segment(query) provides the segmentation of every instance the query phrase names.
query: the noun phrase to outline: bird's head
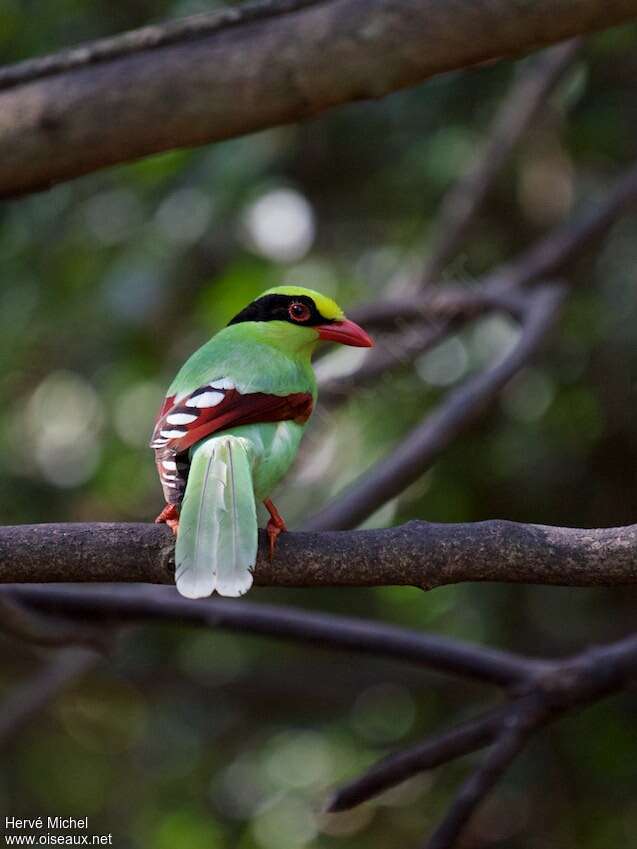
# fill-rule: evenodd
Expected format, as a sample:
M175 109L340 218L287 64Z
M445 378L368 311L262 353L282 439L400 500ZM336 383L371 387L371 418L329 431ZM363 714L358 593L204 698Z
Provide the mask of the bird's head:
M332 341L355 347L372 347L374 343L370 336L358 325L347 318L341 308L331 299L313 290L295 286L278 286L266 291L246 307L229 322L229 326L248 322L259 323L263 332L281 347L298 348L310 346L321 340Z

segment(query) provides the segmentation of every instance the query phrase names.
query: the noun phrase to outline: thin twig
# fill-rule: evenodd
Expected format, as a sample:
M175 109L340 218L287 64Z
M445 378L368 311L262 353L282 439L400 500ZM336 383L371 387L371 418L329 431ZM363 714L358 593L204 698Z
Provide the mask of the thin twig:
M60 651L52 660L47 662L30 678L16 686L0 704L0 748L9 744L24 727L64 689L84 674L98 662L100 655L96 652L86 649L68 648Z
M344 400L354 391L373 383L389 371L394 371L401 367L409 367L414 359L430 350L446 337L450 329L448 322L438 324L405 328L396 340L393 335L386 340L377 341L377 347L371 350L361 365L351 374L323 379L317 371L320 404L329 406Z
M327 808L328 812L341 812L361 804L419 773L429 770L479 749L491 743L510 708L506 705L492 709L481 715L434 736L416 745L388 756L374 765L361 776L338 789L329 802Z
M0 595L0 630L25 641L39 645L52 647L56 646L81 645L88 646L99 652L105 652L110 641L103 628L96 628L56 617L42 614L30 609L7 593Z
M536 288L530 298L526 317L517 343L508 354L485 371L471 377L444 400L440 406L409 434L401 440L401 444L341 496L304 524L307 530L345 529L354 527L420 477L439 455L446 449L462 430L474 422L516 373L533 358L556 320L564 294L564 287L556 285L546 286Z
M105 617L112 621L166 620L187 622L210 627L300 641L326 648L353 651L402 660L443 672L503 686L511 686L543 667L535 661L495 649L473 646L439 636L417 632L391 625L283 607L223 599L213 599L203 602L184 599L171 589L151 588L104 587L97 589L87 587L25 586L11 587L18 598L39 609L74 616Z
M504 312L518 321L522 318L527 305L526 293L510 286L503 285L499 274L492 274L470 284L448 284L438 287L430 287L420 295L410 295L376 301L356 307L347 313L352 319L374 330L401 330L407 321L441 322L464 317L470 319L492 311Z
M485 798L524 746L532 728L522 727L518 716L509 717L509 726L501 734L482 762L461 787L447 814L425 845L425 849L451 849L476 809Z
M486 143L470 164L465 174L454 183L443 199L436 224L437 238L422 270L420 284L423 288L439 279L444 267L457 250L478 213L487 194L498 174L550 95L573 61L581 44L578 38L545 51L529 63L519 76L515 78L488 131Z
M561 226L552 231L518 256L478 280L470 287L451 287L429 290L418 297L404 297L383 300L359 307L351 312L351 317L370 328L394 328L397 322L406 321L431 320L432 316L444 316L444 309L453 310L455 297L460 312L470 310L474 292L476 314L487 309L501 309L513 313L522 289L539 279L564 271L595 245L604 236L619 217L637 204L637 163L616 178L612 187L600 202L578 214ZM570 278L569 285L576 285L577 281Z
M503 290L498 280L497 285L476 285L471 287L455 285L442 288L429 288L425 294L417 298L406 298L400 302L381 301L358 308L352 314L356 320L369 327L395 331L390 335L381 337L377 347L369 352L361 365L353 373L322 380L318 369L319 401L329 406L344 400L354 391L377 381L383 375L411 365L414 359L432 349L452 332L459 330L470 321L490 312L502 312L519 321L524 317L528 302L526 295L517 291ZM409 323L410 318L418 321ZM401 302L404 306L401 316Z
M380 761L358 779L339 789L334 795L330 808L334 812L348 809L364 802L410 777L483 747L496 738L495 746L483 762L463 785L448 814L427 844L427 849L449 849L465 826L474 810L486 796L499 776L523 746L530 735L575 709L590 704L630 685L637 673L637 633L609 645L597 646L562 660L545 662L544 668L534 672L511 693L508 702L472 720Z
M575 708L592 703L631 684L637 674L637 633L607 646L598 646L562 660L549 661L470 646L460 642L400 628L341 617L232 601L191 602L177 596L174 591L144 588L28 587L11 588L20 600L41 610L94 621L147 621L166 620L295 640L322 647L362 652L416 663L432 669L505 687L510 702L374 767L365 777L336 794L331 810L343 810L414 774L419 769L429 769L495 741L484 761L462 787L446 818L432 836L427 849L450 849L472 815L532 733ZM51 686L37 687L36 707L51 691ZM13 699L12 719L24 699ZM23 722L22 708L16 721Z
M351 311L354 319L370 328L398 331L376 352L372 351L360 367L350 374L325 380L319 383L321 401L329 405L343 401L355 389L378 380L382 375L410 365L415 357L429 350L452 330L489 311L503 311L518 319L523 315L526 300L522 290L540 277L563 269L577 259L607 232L617 218L637 201L637 164L617 180L614 186L601 203L540 240L516 259L501 266L470 287L464 286L427 287L422 295L379 301ZM424 320L428 323L424 328L408 324Z
M598 204L589 210L584 211L571 222L553 231L512 262L502 266L494 276L503 288L515 289L526 286L543 276L561 272L597 244L619 217L637 204L637 162L617 178L612 187Z

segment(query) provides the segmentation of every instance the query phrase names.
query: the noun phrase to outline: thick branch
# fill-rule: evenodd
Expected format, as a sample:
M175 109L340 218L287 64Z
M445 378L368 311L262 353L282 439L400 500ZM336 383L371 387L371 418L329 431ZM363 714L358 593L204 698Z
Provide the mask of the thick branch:
M145 51L202 38L238 26L298 11L327 0L252 0L239 5L222 7L211 12L194 15L161 24L149 25L136 30L101 39L53 54L26 60L0 68L0 89L6 89L38 79L83 68Z
M467 581L500 581L577 586L611 586L637 583L637 525L610 529L572 529L495 520L468 524L437 524L415 521L397 527L364 531L282 534L272 563L263 538L255 573L255 583L264 586L347 586L410 585L430 588ZM0 583L79 582L130 582L173 583L173 538L164 526L145 524L47 524L0 527Z
M41 60L48 74L0 91L0 196L30 192L105 166L164 150L224 139L315 115L332 106L356 100L382 96L442 72L506 56L516 56L573 36L626 22L637 16L637 0L535 0L529 3L512 3L508 0L452 4L442 0L325 0L314 3L290 3L303 9L288 14L258 15L232 26L212 27L209 35L185 33L183 41L162 38L158 27L147 44L142 37L140 50L85 64L71 62L72 70L54 72L65 61ZM82 49L88 56L100 52L88 44ZM21 73L8 70L4 77L20 79ZM272 3L274 11L286 4Z

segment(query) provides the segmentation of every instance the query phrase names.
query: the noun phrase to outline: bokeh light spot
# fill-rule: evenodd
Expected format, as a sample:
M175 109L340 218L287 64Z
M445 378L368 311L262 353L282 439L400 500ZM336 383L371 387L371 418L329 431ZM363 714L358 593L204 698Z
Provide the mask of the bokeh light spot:
M243 222L250 246L258 253L274 261L293 262L300 260L309 250L315 238L315 222L313 210L306 198L297 191L288 188L272 190L264 194L251 204L245 212Z

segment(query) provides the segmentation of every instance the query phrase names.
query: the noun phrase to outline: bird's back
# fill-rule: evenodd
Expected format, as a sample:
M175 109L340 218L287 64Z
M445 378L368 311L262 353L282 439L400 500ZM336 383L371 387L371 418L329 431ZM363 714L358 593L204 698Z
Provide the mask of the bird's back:
M232 381L242 395L258 392L283 396L295 393L307 392L316 398L316 383L309 352L288 351L273 345L258 327L256 333L253 326L248 330L245 325L232 325L220 331L190 357L178 373L168 391L169 395L181 395L190 393L210 381L226 378Z

